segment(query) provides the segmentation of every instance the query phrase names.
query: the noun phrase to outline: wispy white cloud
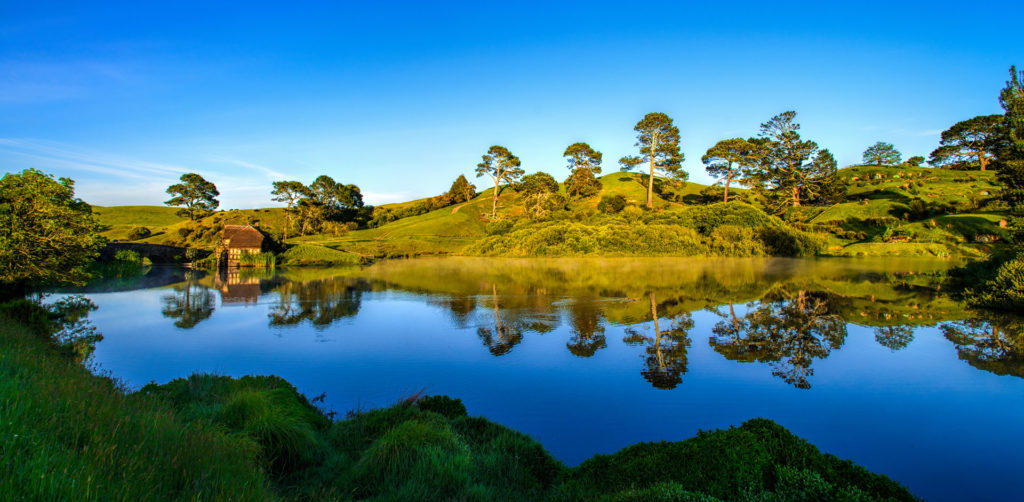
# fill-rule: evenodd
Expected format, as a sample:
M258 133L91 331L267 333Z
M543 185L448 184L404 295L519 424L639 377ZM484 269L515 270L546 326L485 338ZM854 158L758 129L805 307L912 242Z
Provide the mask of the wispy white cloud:
M35 167L43 169L77 170L116 176L147 179L157 176L179 175L191 171L181 166L133 159L101 152L90 151L59 143L39 140L15 138L0 138L0 153L9 158L20 158L22 167ZM13 160L4 164L14 164Z
M286 178L287 176L271 168L258 164L238 159L223 157L210 157L209 160L213 162L228 164L264 173L268 179L275 180L281 180Z

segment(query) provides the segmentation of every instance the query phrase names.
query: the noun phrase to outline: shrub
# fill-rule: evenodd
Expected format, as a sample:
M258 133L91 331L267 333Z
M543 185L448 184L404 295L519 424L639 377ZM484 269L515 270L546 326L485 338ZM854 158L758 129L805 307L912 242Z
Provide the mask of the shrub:
M512 220L508 219L500 219L489 222L485 227L485 231L487 235L502 235L510 231L516 223Z
M148 237L152 234L150 229L143 226L132 228L128 233L127 239L133 241L143 239Z
M784 226L764 227L757 229L757 234L769 255L776 256L795 257L812 256L820 250L821 244L817 239L801 231Z
M767 254L764 244L753 229L730 225L724 225L717 227L710 235L710 248L712 253L716 255L745 257L756 256L763 256Z
M1014 312L1019 312L1024 309L1024 257L1018 257L1003 263L997 268L993 277L976 290L972 288L965 291L964 296L968 304L972 306L999 309Z
M467 416L467 411L465 406L460 399L450 397L442 395L424 396L416 401L416 405L420 410L435 412L449 419L453 419L461 417Z
M627 201L625 197L621 195L612 195L610 196L603 196L597 207L599 211L608 214L613 214L621 212L626 207Z

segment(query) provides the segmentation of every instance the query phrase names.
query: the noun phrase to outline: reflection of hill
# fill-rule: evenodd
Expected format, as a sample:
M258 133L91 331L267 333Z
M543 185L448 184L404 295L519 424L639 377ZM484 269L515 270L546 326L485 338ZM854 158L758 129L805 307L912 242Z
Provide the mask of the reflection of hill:
M912 324L927 325L964 316L957 304L938 292L938 279L951 262L907 259L868 260L714 259L663 258L547 259L505 259L445 258L383 262L364 269L342 269L341 273L368 278L384 287L461 299L491 294L491 284L500 285L503 307L554 311L552 304L565 297L577 299L618 298L637 301L653 291L661 302L674 299L666 314L671 315L730 304L745 303L758 300L780 286L809 291L824 291L845 298L835 313L850 322L868 325ZM650 316L644 301L604 302L601 313L608 321L621 324L637 323Z

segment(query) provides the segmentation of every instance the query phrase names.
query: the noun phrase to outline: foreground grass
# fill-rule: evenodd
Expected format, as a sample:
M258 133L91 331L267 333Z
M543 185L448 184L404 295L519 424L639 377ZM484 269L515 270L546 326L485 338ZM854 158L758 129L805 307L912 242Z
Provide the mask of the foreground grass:
M163 402L142 396L126 395L110 379L94 376L79 364L60 356L43 341L19 325L0 318L0 498L12 497L16 500L190 500L206 499L265 500L270 497L267 482L257 463L258 445L253 441L199 421L187 421Z

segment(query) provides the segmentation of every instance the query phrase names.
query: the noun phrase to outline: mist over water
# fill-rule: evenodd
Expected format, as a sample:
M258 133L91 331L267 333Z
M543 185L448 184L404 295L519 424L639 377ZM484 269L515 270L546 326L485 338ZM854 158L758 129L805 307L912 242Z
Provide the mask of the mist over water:
M1024 442L1024 321L969 311L942 293L941 282L949 261L905 260L681 259L492 259L448 258L389 261L364 268L280 270L276 272L211 275L176 269L154 269L141 278L94 284L85 294L99 307L90 317L105 338L96 347L94 362L134 388L203 371L229 375L277 374L310 396L326 393L327 407L340 412L389 405L420 390L462 398L469 410L534 436L561 460L573 465L596 453L609 453L639 441L682 440L702 429L723 428L757 416L771 418L826 451L892 477L929 500L994 500L1024 488L1012 459Z

